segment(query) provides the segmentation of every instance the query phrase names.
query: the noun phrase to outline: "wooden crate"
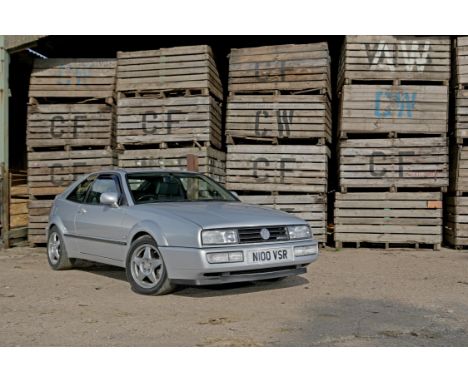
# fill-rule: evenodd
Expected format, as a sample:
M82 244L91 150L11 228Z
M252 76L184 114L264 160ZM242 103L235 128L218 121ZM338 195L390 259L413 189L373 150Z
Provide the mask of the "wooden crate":
M340 102L341 106L339 125L340 136L344 138L347 134L356 133L394 133L417 134L435 134L446 135L448 128L448 86L402 85L345 85L342 90Z
M450 156L450 183L449 190L452 192L457 194L468 193L468 146L455 145L451 147Z
M346 36L339 64L338 83L339 88L344 84L349 84L353 82L366 80L383 81L429 81L444 82L448 85L451 69L450 61L451 57L451 42L449 37L439 36L430 37L414 36L377 36Z
M29 91L29 96L40 98L44 97L51 98L106 98L113 97L115 83L116 59L94 59L81 58L61 59L35 59L34 66L31 76Z
M218 100L222 100L223 94L221 83L211 47L204 45L188 46L145 51L125 52L117 52L117 91L124 93L149 93L186 92L190 94L194 92L200 92L206 95L211 92Z
M9 208L10 220L9 229L15 229L28 226L28 191L27 184L23 184L10 187L10 204Z
M217 181L223 183L225 182L225 172L226 154L211 147L189 147L187 148L147 149L138 150L124 150L118 153L118 166L122 168L160 168L178 170L186 170L191 156L197 157L198 171L210 176Z
M226 178L227 188L236 191L297 192L326 193L327 189L328 161L330 154L328 147L323 145L310 146L296 145L228 145L227 150Z
M108 149L104 149L94 150L85 150L52 151L28 152L28 180L29 194L36 197L50 196L54 196L60 193L81 175L96 171L100 171L104 168L112 168L115 164L115 156L112 150Z
M468 89L459 89L455 91L455 135L458 143L463 143L463 139L468 139Z
M374 139L348 139L339 141L339 180L342 188L378 188L382 187L389 188L415 187L422 188L443 188L448 187L449 174L448 165L448 149L447 138L443 137L429 138L396 138Z
M117 115L117 144L122 145L138 145L173 142L200 142L220 148L222 144L221 107L213 97L208 95L204 96L175 97L158 99L154 98L124 98L118 100Z
M235 49L231 50L229 62L229 92L233 94L249 94L266 92L270 93L275 91L282 92L296 92L318 90L331 94L330 85L330 60L327 42L319 43L295 45L282 45Z
M47 240L46 235L46 229L48 222L49 213L53 203L53 198L49 198L45 199L37 200L34 199L30 200L28 205L29 213L28 240L30 244L45 244Z
M360 193L336 193L335 210L335 241L338 248L344 243L383 243L406 244L432 244L440 246L442 239L442 193L438 192L370 192Z
M331 128L332 122L329 97L324 95L234 95L228 98L226 125L226 132L230 137L257 139L272 139L283 138L298 139L319 138L331 142Z
M307 221L311 228L315 239L321 243L326 243L327 239L327 200L326 195L322 194L315 195L305 194L290 194L288 195L238 195L242 202L252 204L278 209L295 215Z
M457 247L464 247L468 246L468 197L464 196L450 196L446 198L446 225L444 229L445 240L451 245Z
M112 147L114 144L114 119L113 106L105 104L46 104L40 105L37 104L28 106L27 137L27 145L30 150L37 148L60 146L93 146Z
M461 87L466 87L468 84L468 37L459 37L456 39L455 60L455 70L456 76L455 80L457 85Z

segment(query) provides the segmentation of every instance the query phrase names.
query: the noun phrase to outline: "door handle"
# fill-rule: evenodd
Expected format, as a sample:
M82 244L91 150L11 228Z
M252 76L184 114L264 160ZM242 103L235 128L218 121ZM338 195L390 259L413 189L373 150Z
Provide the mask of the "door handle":
M86 209L82 208L81 207L78 211L78 214L85 214L87 212Z

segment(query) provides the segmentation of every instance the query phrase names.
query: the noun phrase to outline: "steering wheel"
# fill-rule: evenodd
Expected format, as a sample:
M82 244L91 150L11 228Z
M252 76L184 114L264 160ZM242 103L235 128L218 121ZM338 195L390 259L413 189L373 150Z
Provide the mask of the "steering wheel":
M138 197L137 201L141 201L158 200L154 197L156 196L151 194L145 194L147 195L143 195L139 197Z

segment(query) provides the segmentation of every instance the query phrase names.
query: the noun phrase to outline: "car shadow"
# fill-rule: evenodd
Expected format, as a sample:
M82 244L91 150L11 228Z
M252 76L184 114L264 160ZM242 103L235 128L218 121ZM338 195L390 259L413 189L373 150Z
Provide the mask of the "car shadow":
M284 289L309 284L308 280L301 276L291 276L278 281L270 281L266 280L253 282L246 282L205 286L182 286L173 294L179 296L197 298L201 298L221 296L263 292L263 291ZM121 281L128 282L124 268L83 260L77 260L73 269L94 274L94 275L106 277Z
M264 292L263 291L284 289L309 284L309 281L305 278L301 276L290 276L285 279L277 281L270 281L266 280L253 282L248 282L224 284L207 286L197 286L183 287L173 294L180 296L195 298L203 298L220 296L233 295Z

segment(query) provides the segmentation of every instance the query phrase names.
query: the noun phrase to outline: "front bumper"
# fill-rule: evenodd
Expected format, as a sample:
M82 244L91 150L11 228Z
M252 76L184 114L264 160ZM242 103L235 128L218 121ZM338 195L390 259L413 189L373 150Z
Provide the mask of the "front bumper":
M162 254L168 271L169 278L174 284L197 285L209 285L239 282L262 280L301 274L306 272L306 266L316 260L318 256L318 252L313 255L291 257L286 261L271 263L264 263L252 264L247 261L247 252L252 251L272 250L288 248L294 255L294 247L318 244L315 240L298 240L278 243L233 245L205 248L159 247ZM205 255L211 252L224 252L243 251L245 261L234 263L209 264Z

